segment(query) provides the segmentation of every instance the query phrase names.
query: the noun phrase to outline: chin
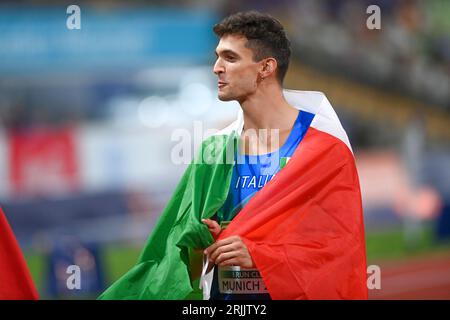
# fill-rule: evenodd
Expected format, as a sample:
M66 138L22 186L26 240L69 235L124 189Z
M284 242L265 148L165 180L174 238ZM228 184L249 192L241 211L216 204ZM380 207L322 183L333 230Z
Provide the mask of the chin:
M236 100L236 98L225 94L220 94L219 92L218 97L218 99L222 101L229 101Z

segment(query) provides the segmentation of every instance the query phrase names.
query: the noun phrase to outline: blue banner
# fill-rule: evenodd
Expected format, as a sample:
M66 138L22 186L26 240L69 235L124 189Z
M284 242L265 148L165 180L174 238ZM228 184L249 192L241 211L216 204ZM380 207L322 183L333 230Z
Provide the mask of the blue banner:
M66 24L71 15L66 12L67 7L54 8L16 9L0 7L0 73L41 72L51 72L57 70L78 70L82 69L95 70L102 69L107 70L130 67L139 67L167 63L201 63L212 57L216 40L211 28L216 21L214 13L206 11L163 9L133 9L97 10L80 5L80 29L69 29Z

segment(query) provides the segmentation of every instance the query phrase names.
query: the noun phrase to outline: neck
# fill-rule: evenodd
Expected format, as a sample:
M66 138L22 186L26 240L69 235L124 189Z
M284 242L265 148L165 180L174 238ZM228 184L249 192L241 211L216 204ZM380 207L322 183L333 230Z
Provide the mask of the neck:
M265 83L253 94L249 96L244 100L240 102L244 117L244 130L253 129L257 130L262 129L277 129L281 131L290 130L298 114L298 110L289 104L284 97L281 87L278 84L272 83L273 84Z
M263 154L277 150L286 140L298 115L298 110L290 105L285 99L281 87L277 84L273 84L265 83L263 87L258 88L256 92L240 102L244 117L244 125L242 138L243 140L242 151L246 154ZM252 139L252 134L256 134L256 140Z

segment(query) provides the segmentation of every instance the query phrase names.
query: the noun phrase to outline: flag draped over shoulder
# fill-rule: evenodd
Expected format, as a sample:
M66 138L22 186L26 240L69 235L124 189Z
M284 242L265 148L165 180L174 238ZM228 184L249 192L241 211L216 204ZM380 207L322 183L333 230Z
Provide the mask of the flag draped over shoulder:
M38 294L19 246L4 214L0 207L0 300L33 300L38 299Z
M238 234L246 244L272 299L367 299L365 241L360 190L354 157L347 137L333 109L324 95L319 92L285 90L284 94L288 102L297 108L314 114L314 118L304 137L287 165L251 199L220 235L219 239ZM229 127L203 142L200 154L188 168L150 237L136 265L126 274L101 295L100 299L183 299L193 290L189 269L189 253L191 248L205 248L214 241L200 219L212 217L225 201L230 183L233 165L229 157L243 128L243 118L241 112L238 119ZM212 272L202 276L204 296L208 298ZM209 149L209 159L204 160L204 151Z
M227 162L225 149L233 148L235 139L228 135L217 135L211 137L202 143L201 149L206 151L211 156L206 159L202 156L203 152L188 167L150 236L138 260L137 264L105 291L98 299L165 299L176 300L183 299L194 290L192 285L189 267L189 255L192 248L205 248L213 243L213 238L201 219L212 217L226 199L230 183L233 163Z

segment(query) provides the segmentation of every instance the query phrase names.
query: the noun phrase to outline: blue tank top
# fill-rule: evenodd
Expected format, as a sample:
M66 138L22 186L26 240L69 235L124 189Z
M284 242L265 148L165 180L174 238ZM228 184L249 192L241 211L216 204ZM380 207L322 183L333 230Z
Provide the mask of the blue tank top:
M229 192L225 202L215 215L215 219L223 226L230 222L260 189L264 187L287 162L290 158L303 138L315 115L304 111L299 111L299 114L289 135L283 146L276 151L271 153L259 155L250 155L240 154L238 150L235 155L235 160ZM256 269L241 269L238 267L226 267L224 268L215 266L210 297L211 300L220 300L271 299L265 288L259 273Z

